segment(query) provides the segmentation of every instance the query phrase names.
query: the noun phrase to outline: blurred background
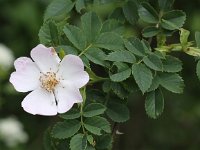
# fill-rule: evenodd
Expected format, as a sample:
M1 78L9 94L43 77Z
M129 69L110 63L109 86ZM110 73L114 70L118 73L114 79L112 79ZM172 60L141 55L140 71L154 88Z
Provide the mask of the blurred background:
M42 150L42 142L44 130L53 122L56 120L56 117L46 117L30 115L22 110L21 103L26 94L18 93L14 90L8 81L9 75L13 70L13 63L14 59L20 56L29 56L30 50L39 43L38 36L38 32L43 22L43 15L46 7L50 2L52 0L0 0L0 150ZM126 123L121 125L119 131L125 133L115 138L114 150L196 150L200 150L200 84L195 73L195 67L196 63L193 57L183 54L178 54L178 56L183 62L183 67L182 76L184 77L186 86L183 94L178 95L164 91L165 101L165 108L163 113L159 119L155 120L151 119L145 114L144 105L144 97L141 97L141 93L133 93L130 100L131 119ZM184 27L192 32L190 39L194 41L194 35L195 31L200 31L200 0L192 0L188 1L176 0L175 3L174 8L184 10L187 15L187 20Z

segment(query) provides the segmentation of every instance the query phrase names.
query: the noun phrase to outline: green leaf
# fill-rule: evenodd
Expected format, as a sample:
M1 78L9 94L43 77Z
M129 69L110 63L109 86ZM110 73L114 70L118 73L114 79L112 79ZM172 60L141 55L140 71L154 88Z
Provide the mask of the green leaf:
M83 116L86 117L91 117L99 115L104 113L106 109L107 108L103 105L99 103L90 103L92 104L88 104L84 109L83 112Z
M85 55L88 59L94 63L102 66L106 66L107 64L105 61L106 55L101 49L93 47L91 47L86 51Z
M71 138L70 143L70 149L73 150L86 150L87 146L87 139L85 135L81 134L77 134Z
M88 147L84 150L97 150L95 148L91 146L86 146Z
M99 18L96 14L92 12L87 12L89 13L85 13L81 18L82 29L87 39L87 42L90 43L94 41L100 32L102 24L100 19Z
M125 46L129 51L138 56L143 56L141 57L145 56L145 51L143 43L137 38L133 38L128 41L126 39L124 43L125 45Z
M178 72L182 70L182 63L178 58L168 55L168 57L167 55L163 61L163 71L168 72Z
M118 34L110 32L104 32L106 33L101 33L100 35L95 42L94 45L100 48L103 48L109 50L120 50L124 48L123 45L123 40Z
M128 97L128 93L120 83L115 82L111 82L111 88L112 90L119 98L123 99Z
M182 28L180 30L180 42L183 47L187 46L188 44L188 38L190 34L190 31L186 30Z
M155 75L153 78L152 83L149 89L148 88L148 92L154 91L155 90L159 87L160 83L160 80L158 75Z
M196 68L196 74L197 74L199 81L200 79L200 61L198 61Z
M123 34L124 30L125 30L123 26L122 27L122 23L121 25L118 20L113 19L110 19L106 20L103 24L101 31L101 33L108 32L112 32L120 34L120 35Z
M80 113L78 109L73 108L71 109L65 113L64 114L60 114L59 116L64 119L75 119L80 117Z
M97 135L101 135L101 132L104 131L107 133L111 133L111 130L109 122L104 118L103 117L95 116L96 117L87 118L84 122L84 127L90 132Z
M111 118L114 122L124 122L128 120L129 120L130 117L129 110L125 104L115 103L117 102L113 102L109 103L107 107L108 107L106 113L110 119Z
M200 57L200 48L194 47L187 47L187 49L183 51L189 55L194 56Z
M123 9L122 11L121 7L119 7L115 9L114 10L109 16L110 19L115 19L122 23L126 22L125 21L125 18L123 14Z
M160 32L158 28L153 26L151 27L147 27L143 29L143 33L142 33L144 37L152 37L156 35Z
M44 150L53 150L53 144L51 136L50 132L51 134L50 130L51 132L50 128L47 128L44 133L43 140L43 144Z
M164 11L170 10L173 4L174 4L174 0L158 0L159 8Z
M132 66L132 73L137 84L141 90L143 94L149 89L152 83L152 79L153 79L151 70L147 68L144 64L136 64Z
M106 58L106 60L117 62L121 62L134 63L136 62L136 58L135 57L131 52L127 51L123 50L125 51L117 51L110 53L109 54Z
M70 25L66 25L63 30L65 34L69 40L77 49L81 50L81 51L85 49L86 45L86 38L82 31L77 27L75 26Z
M160 89L158 89L156 90L149 93L148 92L145 100L145 109L148 116L155 119L159 117L157 116L160 116L163 111L164 107L164 100L162 92Z
M182 79L178 74L172 73L162 73L159 75L160 81L160 85L167 89L168 90L174 93L183 93L184 83Z
M196 43L198 48L200 48L200 32L195 32L195 37Z
M85 1L83 0L76 0L75 7L77 12L80 13L82 9L85 9Z
M73 48L75 47L64 45L58 45L60 46L56 47L56 51L59 52L61 51L59 50L64 50L65 54L68 55L69 54L78 55L77 49Z
M150 23L158 23L159 19L158 14L154 8L148 3L144 2L145 3L142 3L138 10L140 18L145 22Z
M133 25L137 22L139 18L137 8L138 10L136 3L133 1L128 1L123 7L123 12L125 17L129 23Z
M172 10L174 11L167 12L167 13L163 15L161 25L164 29L171 30L173 30L178 29L182 27L186 19L186 15L183 11L177 10Z
M51 2L49 6L48 6L44 15L44 20L46 21L47 19L61 16L64 14L65 15L72 10L72 9L74 5L71 0L55 0Z
M107 149L111 150L112 149L108 148L112 146L113 139L112 141L112 136L108 134L104 134L106 135L99 136L97 139L96 144L96 148L98 149L109 150Z
M83 62L85 67L88 68L90 68L90 64L88 58L84 55L80 56L80 58L81 58Z
M127 64L119 62L115 62L114 65L115 66L117 67L117 73L113 73L109 72L110 78L112 81L116 82L120 82L128 78L128 76L129 78L131 74L131 70L130 68Z
M150 54L149 56L143 58L143 61L146 65L147 66L152 69L158 71L162 71L163 70L163 66L162 62L159 57L154 54Z
M52 131L52 135L54 138L63 139L68 138L72 136L76 133L77 133L81 126L80 122L76 120L66 120L68 121L61 122L55 123L57 124L53 127Z

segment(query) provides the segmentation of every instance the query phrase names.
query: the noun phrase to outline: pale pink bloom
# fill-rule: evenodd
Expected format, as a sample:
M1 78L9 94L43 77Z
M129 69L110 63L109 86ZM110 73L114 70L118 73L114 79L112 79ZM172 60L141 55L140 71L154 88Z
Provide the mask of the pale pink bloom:
M83 100L79 90L79 88L83 87L89 81L89 77L88 73L84 71L84 65L82 61L78 56L72 55L66 55L61 61L54 49L52 47L48 48L41 44L32 49L31 54L33 61L27 57L21 57L16 60L14 64L16 71L12 73L10 77L10 81L13 85L16 90L20 92L26 92L33 91L27 95L22 102L22 106L24 110L32 114L47 115L47 116L54 115L58 113L64 113L68 111L72 107L74 103L81 103Z

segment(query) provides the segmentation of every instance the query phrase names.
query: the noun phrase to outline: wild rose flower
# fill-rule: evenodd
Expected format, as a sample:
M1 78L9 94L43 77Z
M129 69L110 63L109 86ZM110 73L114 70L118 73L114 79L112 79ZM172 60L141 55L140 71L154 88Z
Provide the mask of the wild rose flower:
M41 44L40 44L31 50L31 57L34 61L27 57L21 57L15 60L14 64L16 71L12 73L10 77L10 81L13 85L16 90L20 92L26 92L33 91L27 95L22 102L22 106L25 111L32 114L47 115L47 116L54 115L58 113L64 113L68 111L72 107L74 103L81 103L83 100L79 90L82 87L89 81L89 77L88 73L84 71L84 65L82 61L78 56L72 55L66 55L61 61L54 49L52 47L48 48Z

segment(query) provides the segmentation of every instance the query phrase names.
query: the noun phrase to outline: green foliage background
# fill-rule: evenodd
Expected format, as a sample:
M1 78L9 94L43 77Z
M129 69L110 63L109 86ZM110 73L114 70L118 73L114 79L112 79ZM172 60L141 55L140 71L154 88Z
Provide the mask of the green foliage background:
M183 94L178 95L164 91L165 99L165 106L164 113L156 120L152 120L145 114L144 103L144 97L141 97L139 93L135 92L130 98L129 103L130 103L129 107L131 112L131 116L129 121L119 127L119 131L125 134L116 136L116 140L114 146L114 150L130 150L134 149L139 150L175 150L179 149L188 150L199 150L200 148L200 83L197 78L195 71L195 59L183 53L177 55L183 62L183 69L182 73L186 86ZM38 36L38 32L42 24L44 11L50 0L35 0L31 1L23 0L0 0L0 42L6 45L13 50L16 58L20 56L29 56L30 49L37 45L39 41ZM43 134L48 125L58 120L56 117L45 117L29 115L22 110L21 105L21 101L25 95L20 94L10 90L9 85L7 84L9 76L4 76L0 81L0 118L12 115L17 116L24 125L26 130L30 136L29 141L26 145L21 145L13 150L38 150L42 149ZM176 0L174 7L178 9L185 11L187 15L187 20L183 28L190 29L192 35L194 35L194 31L200 31L200 2L197 0L192 0L188 1ZM137 30L141 30L142 24L136 29L131 28L129 34L137 34ZM112 5L99 10L103 17L105 11L112 9ZM172 42L176 42L178 38L178 34L173 40ZM190 36L190 40L194 40L194 36ZM154 4L153 0L149 1ZM8 150L4 146L4 150Z

